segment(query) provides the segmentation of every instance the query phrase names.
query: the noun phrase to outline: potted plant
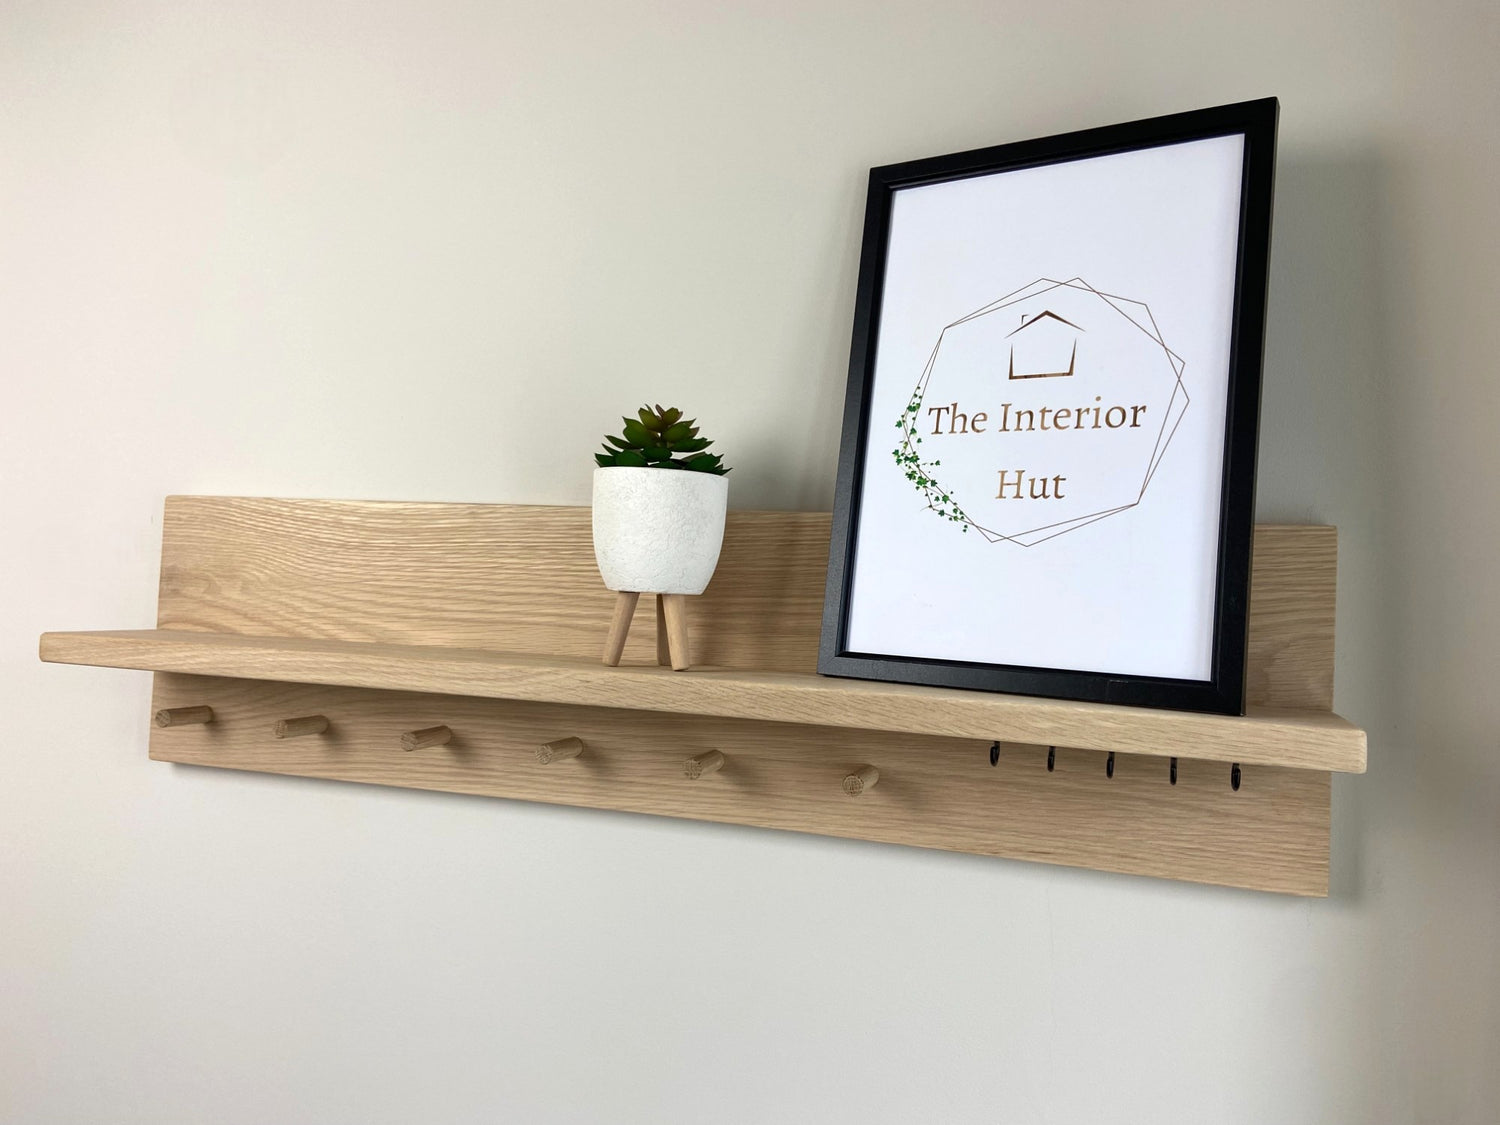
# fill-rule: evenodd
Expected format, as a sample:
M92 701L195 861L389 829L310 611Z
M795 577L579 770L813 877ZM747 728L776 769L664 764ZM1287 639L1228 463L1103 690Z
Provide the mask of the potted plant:
M613 591L673 595L700 594L713 576L722 544L727 504L727 472L719 455L705 452L713 442L701 437L693 419L684 419L681 409L641 406L637 418L624 417L622 434L609 436L602 452L595 454L592 520L595 555L606 586Z

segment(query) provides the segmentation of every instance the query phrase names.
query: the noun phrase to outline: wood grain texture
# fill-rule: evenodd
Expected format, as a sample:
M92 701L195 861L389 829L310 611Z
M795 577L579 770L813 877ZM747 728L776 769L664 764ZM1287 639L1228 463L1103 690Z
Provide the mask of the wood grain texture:
M143 631L44 634L41 657L49 661L236 677L450 694L816 724L835 727L1055 745L1141 754L1352 772L1365 769L1365 733L1329 711L1259 707L1243 718L782 673L696 670L676 673L653 664L607 668L595 656L566 658L418 646L147 630Z
M402 750L408 752L446 745L451 741L453 736L450 728L444 724L407 731L401 735L400 742Z
M655 605L656 627L656 661L659 666L671 667L671 656L667 628L664 595L658 594L654 597Z
M1230 790L1226 764L1182 759L1177 786L1168 785L1166 760L1119 754L1114 778L1106 780L1101 752L1059 748L1054 773L1046 772L1046 746L1005 746L996 767L989 765L989 741L926 737L613 709L165 674L157 675L153 705L163 709L212 698L218 721L209 725L151 730L151 756L159 760L512 798L760 826L1305 895L1327 894L1329 776L1324 772L1245 766L1240 792ZM325 737L278 742L269 732L277 715L323 713L333 721ZM439 722L453 729L451 742L416 755L401 752L399 734ZM581 737L589 750L564 768L538 765L537 745L564 737ZM724 753L724 767L693 782L683 776L683 759L712 750ZM879 784L852 800L841 792L842 779L867 763L879 769Z
M593 557L589 508L190 497L171 497L165 505L158 625L163 628L477 648L592 658L597 664L616 598L602 583ZM705 665L730 668L814 672L828 552L828 513L729 513L717 575L703 594L688 600L697 661ZM655 663L654 599L643 599L623 654L626 662Z
M306 716L276 721L273 732L275 737L281 739L316 736L326 732L330 724L326 717L319 715Z
M569 737L540 744L536 749L536 762L545 765L579 757L585 749L584 741L576 737Z
M618 591L616 595L603 652L603 664L612 667L618 666L621 661L639 598L639 592Z
M591 552L588 509L173 497L167 503L158 630L43 635L46 660L157 670L155 706L164 709L212 705L215 722L152 730L152 756L158 759L732 822L1302 894L1327 893L1330 770L1364 770L1365 734L1331 712L1337 538L1332 528L1264 527L1256 529L1247 680L1251 714L1236 718L816 677L815 670L829 532L827 513L731 513L717 577L689 606L697 670L674 674L664 665L671 623L662 598L637 599L620 668L598 663L616 599L600 582ZM289 715L328 716L329 728L318 736L278 741L273 724ZM420 754L401 751L403 731L424 746ZM988 763L992 739L1006 743L995 767ZM845 778L857 779L858 800L841 792ZM580 748L563 766L538 762Z
M614 595L603 586L592 554L589 508L196 497L171 497L165 505L158 628L524 652L597 659L614 605ZM688 600L696 663L701 667L815 673L831 520L824 512L730 512L718 570L704 594ZM1250 704L1330 709L1337 536L1332 528L1265 526L1255 530L1247 684ZM646 604L623 652L626 663L654 663L653 608Z
M726 761L725 756L720 752L715 750L686 759L683 764L683 776L689 779L698 779L711 774L722 768Z
M686 670L692 666L692 655L688 623L687 596L678 594L661 595L662 608L662 621L666 628L670 668L676 671Z
M1337 538L1336 528L1323 526L1298 527L1263 525L1255 533L1247 654L1247 693L1248 703L1329 710L1333 708Z
M154 715L154 724L159 727L179 726L210 723L214 721L214 714L211 707L200 705L158 709Z

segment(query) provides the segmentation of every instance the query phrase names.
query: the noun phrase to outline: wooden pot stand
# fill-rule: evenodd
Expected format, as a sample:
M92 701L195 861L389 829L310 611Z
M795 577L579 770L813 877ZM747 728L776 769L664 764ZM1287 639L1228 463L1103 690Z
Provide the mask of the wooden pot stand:
M675 671L686 670L692 665L687 621L686 594L656 594L656 654L658 664L671 667ZM618 591L603 656L603 664L614 667L620 663L641 592Z

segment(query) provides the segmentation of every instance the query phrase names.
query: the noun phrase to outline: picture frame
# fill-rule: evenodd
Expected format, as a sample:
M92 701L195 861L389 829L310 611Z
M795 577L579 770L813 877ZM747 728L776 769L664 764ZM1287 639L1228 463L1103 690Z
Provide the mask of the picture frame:
M1268 98L871 169L843 419L818 670L827 675L1243 715L1257 443L1278 104Z

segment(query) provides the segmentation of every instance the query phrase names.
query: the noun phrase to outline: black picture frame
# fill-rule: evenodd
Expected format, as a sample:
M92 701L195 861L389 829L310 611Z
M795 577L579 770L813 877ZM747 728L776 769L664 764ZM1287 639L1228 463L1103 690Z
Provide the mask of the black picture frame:
M1104 703L1243 715L1256 464L1278 107L1273 97L881 167L870 170L844 410L818 671L824 675L1043 696ZM852 651L846 644L870 413L893 199L901 189L1232 134L1244 135L1238 240L1233 282L1233 314L1230 332L1210 677L1204 681L1043 667L989 664Z

